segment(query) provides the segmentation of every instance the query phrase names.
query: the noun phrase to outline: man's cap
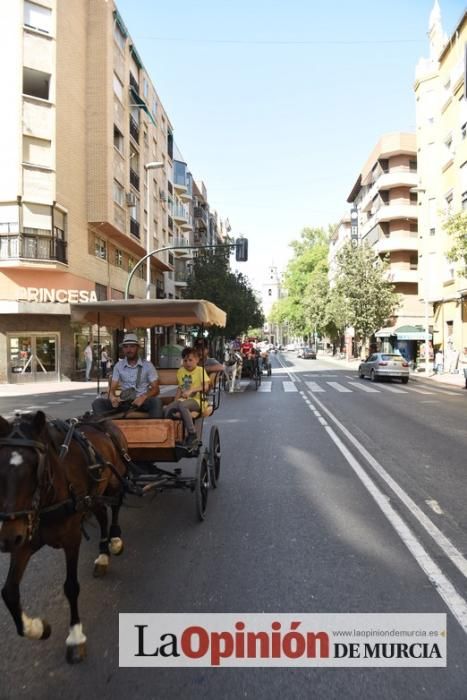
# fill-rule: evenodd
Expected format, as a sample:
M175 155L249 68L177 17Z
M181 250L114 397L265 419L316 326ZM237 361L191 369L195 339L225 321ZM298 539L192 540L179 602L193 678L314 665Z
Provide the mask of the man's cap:
M121 346L130 345L139 345L139 340L136 334L132 333L128 333L124 335L124 337Z

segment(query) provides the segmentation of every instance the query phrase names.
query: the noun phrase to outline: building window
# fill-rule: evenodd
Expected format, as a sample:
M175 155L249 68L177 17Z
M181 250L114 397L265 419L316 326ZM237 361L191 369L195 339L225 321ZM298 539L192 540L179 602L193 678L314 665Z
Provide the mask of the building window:
M418 199L418 196L416 192L410 192L410 202L413 203L417 203Z
M96 282L95 284L95 288L96 296L98 301L103 301L107 300L107 289L106 285L103 285Z
M156 116L157 112L157 103L156 98L153 98L152 102L151 111L154 117Z
M124 51L126 42L126 38L122 32L117 22L114 22L114 38L117 44L122 51Z
M27 0L25 0L24 7L24 25L28 27L47 34L51 34L52 22L52 13L51 9L40 6Z
M23 66L23 94L46 100L49 100L50 86L51 75L47 73L29 68Z
M448 215L450 215L452 211L453 195L452 191L445 196L446 207L446 211Z
M115 202L121 206L124 206L124 189L120 183L114 179L113 184L113 198Z
M123 254L121 250L119 249L115 249L115 265L120 268L123 267Z
M272 296L272 289L268 289L268 296Z
M123 102L123 84L115 73L113 75L113 88L114 94L118 97L121 102Z
M114 125L113 140L114 147L121 153L123 153L124 147L124 139L123 135L118 128Z
M417 270L418 268L418 255L416 254L410 256L410 269L413 270Z
M146 77L143 77L143 94L146 99L148 96L149 86Z
M131 257L129 257L128 262L128 272L131 272L135 265L135 260Z
M409 170L412 172L417 172L417 161L416 159L414 160L410 160L409 163Z
M106 241L100 238L101 237L96 237L95 240L95 256L103 260L107 260L107 248Z
M436 232L436 229L434 228L430 228L429 230L429 234L430 236L434 236Z

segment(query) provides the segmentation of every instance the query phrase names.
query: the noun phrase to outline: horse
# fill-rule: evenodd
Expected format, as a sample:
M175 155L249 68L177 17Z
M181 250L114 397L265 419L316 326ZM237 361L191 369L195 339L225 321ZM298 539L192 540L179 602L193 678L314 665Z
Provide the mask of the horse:
M73 420L67 424L47 419L42 410L32 414L24 414L9 422L0 416L0 552L10 553L10 565L5 584L1 592L4 601L14 621L18 634L29 639L47 639L51 633L51 626L42 617L30 618L22 609L20 598L20 583L31 556L44 545L64 550L66 561L66 576L64 591L70 605L70 626L66 644L66 658L69 663L78 663L86 656L86 641L78 611L79 584L77 570L83 520L86 514L93 513L99 522L101 532L100 553L94 564L94 576L104 575L109 562L109 553L118 554L123 550L118 514L122 501L127 471L125 438L115 426L107 422L95 424ZM112 526L108 529L107 504L112 508Z

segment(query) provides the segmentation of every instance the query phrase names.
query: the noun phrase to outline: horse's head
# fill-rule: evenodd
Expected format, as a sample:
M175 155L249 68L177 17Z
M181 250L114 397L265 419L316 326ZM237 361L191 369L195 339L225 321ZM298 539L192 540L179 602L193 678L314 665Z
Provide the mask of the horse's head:
M37 516L42 482L45 473L47 432L45 414L39 410L36 414L26 414L9 422L0 416L0 551L9 552L21 546L31 535L34 522Z

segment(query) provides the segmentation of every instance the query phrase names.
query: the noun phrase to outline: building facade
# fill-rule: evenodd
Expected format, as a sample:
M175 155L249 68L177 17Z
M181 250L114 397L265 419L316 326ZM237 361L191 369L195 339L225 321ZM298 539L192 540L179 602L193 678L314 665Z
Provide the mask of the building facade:
M462 266L449 260L448 255L452 242L444 227L447 218L451 215L467 209L467 102L466 98L467 42L467 11L461 18L451 37L447 37L443 31L439 4L436 0L430 16L429 27L430 56L420 60L416 68L415 84L418 167L420 271L420 295L433 305L434 347L442 349L450 366L456 363L460 353L467 347L467 279L463 275Z
M415 134L405 133L392 133L383 135L369 156L348 198L348 202L358 209L358 228L359 242L372 246L376 252L389 261L388 278L394 284L395 292L400 295L401 303L385 328L379 329L375 335L383 350L398 350L410 360L415 360L426 337L426 318L425 309L419 298L418 279L418 198L415 189L417 185L417 151Z
M1 68L7 108L0 113L0 150L3 158L0 168L0 382L28 382L78 377L83 365L83 350L94 329L70 325L70 302L82 300L122 299L129 273L146 251L188 243L192 228L192 177L173 140L173 127L114 2L38 0L0 3L0 22L5 37L0 47ZM166 251L152 257L150 264L139 267L132 281L130 295L143 298L178 298L186 282L186 254ZM104 328L99 342L115 347L114 338ZM95 347L97 365L99 348Z

